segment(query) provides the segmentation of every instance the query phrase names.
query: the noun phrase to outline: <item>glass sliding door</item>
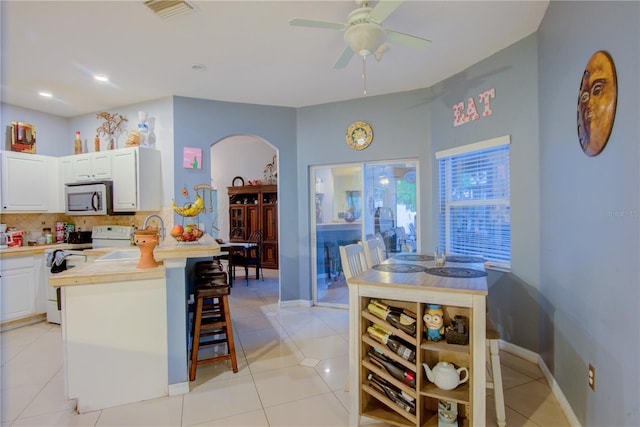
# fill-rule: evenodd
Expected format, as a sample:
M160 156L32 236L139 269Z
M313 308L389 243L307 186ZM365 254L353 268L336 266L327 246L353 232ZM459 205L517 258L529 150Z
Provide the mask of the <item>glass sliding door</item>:
M340 261L339 246L357 242L378 235L384 239L387 257L401 251L415 251L418 246L416 230L417 218L417 160L399 160L365 163L312 166L310 170L311 198L311 248L314 304L330 306L344 307L348 306L348 290Z
M368 163L364 165L364 187L366 203L364 218L364 234L367 239L377 235L384 240L387 258L398 252L415 252L417 247L417 236L416 232L417 220L417 161L399 161L393 162Z
M314 302L332 306L339 306L348 303L348 289L342 271L338 246L362 241L363 177L361 163L352 165L335 165L312 167L311 172L312 189L314 204L313 214L311 219L315 232L312 233L312 259L315 258L311 266L315 267Z

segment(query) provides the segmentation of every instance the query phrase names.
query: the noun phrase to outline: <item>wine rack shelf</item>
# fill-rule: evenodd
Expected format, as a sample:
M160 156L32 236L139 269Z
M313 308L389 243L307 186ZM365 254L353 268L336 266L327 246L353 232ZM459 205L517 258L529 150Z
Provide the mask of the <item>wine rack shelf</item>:
M375 348L379 351L383 353L388 359L391 359L397 362L414 371L417 369L416 364L408 361L402 358L388 349L382 344L376 341L369 337L370 336L366 334L362 336L362 342L367 344L369 346Z
M362 365L372 372L384 378L389 382L397 387L403 392L415 399L417 398L416 390L396 379L392 376L389 376L386 371L379 368L370 361L368 357L362 361Z
M397 405L391 400L384 395L372 388L367 385L363 384L361 389L382 403L388 408L394 411L398 414L405 418L412 424L409 425L416 425L417 421L417 417L409 412L401 408Z
M390 425L419 427L438 426L438 400L445 400L458 405L458 427L485 425L485 355L484 343L485 303L486 293L467 295L463 293L447 293L446 289L424 292L420 289L412 290L402 287L390 291L382 286L358 288L358 283L349 282L350 290L350 301L356 301L350 312L352 317L350 335L350 356L357 369L357 379L352 380L350 389L355 393L351 409L352 416L351 425L360 425L360 415L382 421ZM469 345L448 344L444 339L438 342L428 341L425 334L426 329L422 317L428 304L440 304L444 311L444 324L448 326L455 315L462 315L469 319ZM465 367L469 370L469 380L452 390L442 390L428 379L423 366L425 364L432 368L440 361L451 362L456 368ZM404 309L416 313L416 335L412 336L369 311L367 307L373 299L383 304ZM375 323L416 350L415 360L411 362L402 358L380 341L379 337L375 339L366 331ZM412 387L394 376L375 359L368 355L370 351L374 354L382 354L386 359L415 373L416 385ZM416 409L414 415L395 401L398 392L414 400ZM370 375L380 379L395 392L386 388L385 392L375 383L370 384ZM477 328L473 325L483 325Z
M407 334L403 331L391 325L391 324L367 311L368 310L362 310L361 316L365 319L371 322L382 326L389 331L394 335L399 337L415 346L416 346L417 342L416 337Z

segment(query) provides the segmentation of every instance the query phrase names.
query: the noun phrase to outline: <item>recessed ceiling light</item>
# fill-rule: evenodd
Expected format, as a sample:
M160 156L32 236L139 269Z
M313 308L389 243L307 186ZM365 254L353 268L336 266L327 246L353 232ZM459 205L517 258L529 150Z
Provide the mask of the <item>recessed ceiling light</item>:
M41 91L37 93L42 97L48 98L52 98L54 96L51 93L43 91Z
M208 68L204 65L202 64L196 64L192 66L192 70L197 71L204 71Z
M94 75L94 79L101 82L109 82L109 78L107 76L103 75Z

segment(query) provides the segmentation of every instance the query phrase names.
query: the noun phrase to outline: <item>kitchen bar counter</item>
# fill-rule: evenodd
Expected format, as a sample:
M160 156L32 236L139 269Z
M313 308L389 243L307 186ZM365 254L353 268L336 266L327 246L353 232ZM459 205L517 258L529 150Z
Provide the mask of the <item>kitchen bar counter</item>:
M82 265L51 276L49 280L49 285L55 287L75 285L85 285L114 282L127 281L133 281L157 278L164 278L166 273L162 264L155 268L141 269L137 268L138 260L124 260L122 261L98 262L93 262Z
M178 242L169 237L154 249L154 256L160 263L159 267L141 269L137 267L139 255L138 247L132 246L85 250L85 254L90 258L99 258L114 251L125 251L125 257L119 260L96 260L50 277L50 286L61 286L63 306L63 340L66 350L66 373L68 398L77 398L79 413L165 395L189 393L188 368L188 346L189 338L187 273L185 268L187 259L211 257L220 253L220 247L213 237L206 235L195 243ZM121 381L117 365L125 366L137 385L131 391ZM154 364L145 364L144 357L151 357ZM153 375L145 375L153 368ZM100 372L111 372L107 376ZM104 353L109 357L99 357Z

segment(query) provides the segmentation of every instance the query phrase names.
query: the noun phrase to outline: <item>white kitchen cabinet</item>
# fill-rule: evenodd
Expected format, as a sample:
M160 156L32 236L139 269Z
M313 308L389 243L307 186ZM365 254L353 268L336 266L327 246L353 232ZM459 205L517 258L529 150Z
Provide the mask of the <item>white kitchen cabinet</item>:
M112 172L111 157L111 152L107 151L103 152L86 153L71 156L72 172L72 178L73 182L99 181L111 179Z
M37 278L40 276L37 274L34 255L4 259L0 259L0 321L4 322L17 319L34 314L36 311L36 298Z
M2 181L1 185L2 191L2 200L1 209L3 213L30 212L47 212L49 208L49 197L55 198L56 196L50 194L51 187L46 184L52 179L57 179L58 175L57 168L57 160L51 157L31 154L7 151L2 151Z
M73 183L74 181L72 165L72 156L59 157L59 174L61 181L62 185L69 183Z
M160 152L156 150L142 147L131 147L112 151L113 208L114 212L151 211L156 211L161 208L162 196L162 184L160 164Z

